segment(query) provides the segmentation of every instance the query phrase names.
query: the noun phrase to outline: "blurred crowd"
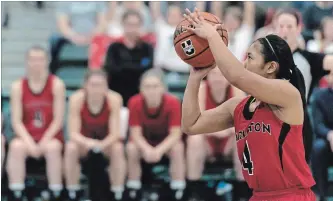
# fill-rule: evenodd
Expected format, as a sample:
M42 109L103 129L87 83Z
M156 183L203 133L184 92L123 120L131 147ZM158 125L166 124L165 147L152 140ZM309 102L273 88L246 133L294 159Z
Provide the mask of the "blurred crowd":
M28 169L37 169L41 166L45 166L48 194L43 200L80 200L84 193L80 182L81 168L95 187L88 197L93 200L139 200L143 197L144 173L148 165L168 160L170 181L163 191L150 197L151 200L217 200L223 198L210 196L235 191L245 195L231 200L247 200L251 193L244 181L232 129L196 136L185 136L180 130L181 103L190 67L178 57L173 44L174 32L178 23L182 21L184 8L210 12L221 18L228 32L230 50L241 62L248 58L247 50L253 41L269 34L277 34L288 42L296 64L303 74L308 98L308 111L313 129L313 139L308 140L306 146L312 147L311 166L317 184L314 189L320 201L329 197L328 167L333 165L333 74L328 71L333 68L333 2L288 2L288 6L281 2L277 5L267 2L141 2L127 1L121 2L56 2L55 16L58 32L51 35L48 50L36 45L26 51L26 76L13 82L10 95L10 121L2 120L2 127L6 124L13 129L14 137L10 138L2 128L2 170L8 179L7 200L23 200L32 197L27 193L25 179ZM229 84L218 69L213 69L202 82L199 94L200 110L212 109L233 96L246 96L243 92ZM220 181L214 189L201 179L207 162L217 164L218 159L229 165L235 173L234 183ZM86 73L82 85L70 88L59 73L70 67L82 67ZM3 28L10 24L10 13L4 13ZM84 52L83 62L76 54L80 51ZM37 2L38 8L43 9L43 2ZM69 79L76 79L77 74L71 74ZM104 173L110 177L105 182Z

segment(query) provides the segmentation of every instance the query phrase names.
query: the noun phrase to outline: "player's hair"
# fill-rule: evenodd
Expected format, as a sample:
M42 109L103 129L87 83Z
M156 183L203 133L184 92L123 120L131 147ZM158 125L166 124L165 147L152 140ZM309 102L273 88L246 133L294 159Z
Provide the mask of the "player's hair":
M84 78L84 82L86 82L90 79L89 78L95 75L104 77L107 81L108 76L106 72L107 71L105 71L102 69L91 69L87 71Z
M164 75L163 71L159 69L153 69L155 68L151 69L142 74L141 78L140 79L140 87L144 79L145 80L147 78L151 77L155 77L159 79L164 86L165 81L164 79Z
M139 20L141 24L143 21L143 17L142 19L141 13L135 10L129 10L125 12L122 17L122 22L124 22L127 18L131 16L136 16Z
M312 146L312 129L307 112L306 101L305 93L306 94L305 84L303 76L299 69L295 65L292 52L287 42L278 36L271 34L265 37L261 38L257 40L262 46L262 50L261 51L263 55L265 63L272 61L278 62L279 66L276 76L277 79L282 79L289 80L290 83L300 91L301 97L303 105L304 114L303 133L303 139L305 151L306 158L307 162L309 159Z
M34 45L30 47L26 52L25 57L27 58L29 57L31 52L34 51L39 51L44 52L47 57L49 57L48 52L45 48L39 45Z
M294 9L292 8L285 8L287 9L282 9L277 12L276 17L277 19L280 15L284 14L288 14L294 16L296 20L297 25L300 25L302 20L301 18L301 14Z

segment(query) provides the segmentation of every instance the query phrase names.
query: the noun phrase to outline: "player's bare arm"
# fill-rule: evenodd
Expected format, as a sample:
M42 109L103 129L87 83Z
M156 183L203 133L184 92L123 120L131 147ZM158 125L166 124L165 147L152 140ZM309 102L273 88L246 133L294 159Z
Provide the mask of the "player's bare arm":
M243 99L239 97L232 98L222 104L218 107L210 110L200 111L198 96L199 88L200 83L202 78L191 75L189 78L185 92L182 107L182 129L186 134L190 134L192 135L196 134L211 133L223 130L229 128L233 127L233 113L234 109L238 103Z
M206 94L206 85L207 83L202 81L200 85L199 92L199 103L200 111L202 111L206 110L205 106ZM234 127L232 127L225 130L223 130L211 133L207 133L207 135L213 136L217 137L222 138L229 136L232 132L230 131L234 131ZM244 94L240 97L244 97L245 98Z
M140 126L133 126L130 128L130 132L131 138L132 138L134 143L141 149L139 150L153 149L153 148L147 141L144 137L142 133L142 127Z
M120 139L120 111L123 104L123 100L121 96L121 95L116 92L110 90L108 93L107 97L108 97L109 104L111 107L111 111L109 121L109 132L107 136L104 140L101 141L101 145L102 149L109 146L116 141Z
M81 133L81 120L80 111L84 101L84 93L82 89L80 89L71 96L69 100L69 107L68 126L68 131L70 139L79 144L84 146L88 143L86 142L91 142L92 140L83 136Z
M53 88L52 91L54 99L53 108L53 119L48 129L46 130L42 139L43 142L44 140L45 139L50 139L54 136L59 132L63 125L65 107L65 103L66 99L65 94L65 86L63 82L63 81L56 77L54 80Z
M22 80L18 80L12 84L10 99L11 111L11 120L13 129L16 135L22 139L26 142L30 144L35 144L35 143L30 134L29 134L22 121L23 117L23 112L22 114L23 109L22 100L21 102L22 96Z

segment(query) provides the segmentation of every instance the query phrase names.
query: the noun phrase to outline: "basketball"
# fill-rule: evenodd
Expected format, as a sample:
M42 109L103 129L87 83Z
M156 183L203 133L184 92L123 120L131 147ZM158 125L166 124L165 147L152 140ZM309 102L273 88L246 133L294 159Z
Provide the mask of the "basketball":
M215 62L214 58L210 50L208 42L206 39L201 38L194 33L190 31L185 30L184 27L188 27L193 26L184 18L177 26L174 35L174 46L177 53L180 58L185 62L193 67L199 68L203 68L212 66ZM205 20L213 25L220 24L222 23L220 19L216 16L210 13L204 12L200 12L201 16L203 16ZM228 34L226 29L220 29L222 30L217 30L225 44L228 45Z

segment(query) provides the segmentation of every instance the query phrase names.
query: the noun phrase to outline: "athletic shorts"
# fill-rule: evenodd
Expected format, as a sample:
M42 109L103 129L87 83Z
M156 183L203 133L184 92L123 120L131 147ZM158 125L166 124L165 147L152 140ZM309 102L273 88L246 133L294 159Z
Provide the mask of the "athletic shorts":
M278 194L273 195L274 193L275 192L263 193L265 192L255 193L255 191L253 195L250 200L251 201L316 201L316 197L312 190L310 188L308 189L296 189L289 192Z
M215 137L209 136L206 137L206 138L208 145L209 143L210 150L211 152L214 156L223 154L227 143L229 139L229 137L227 137L220 139Z

